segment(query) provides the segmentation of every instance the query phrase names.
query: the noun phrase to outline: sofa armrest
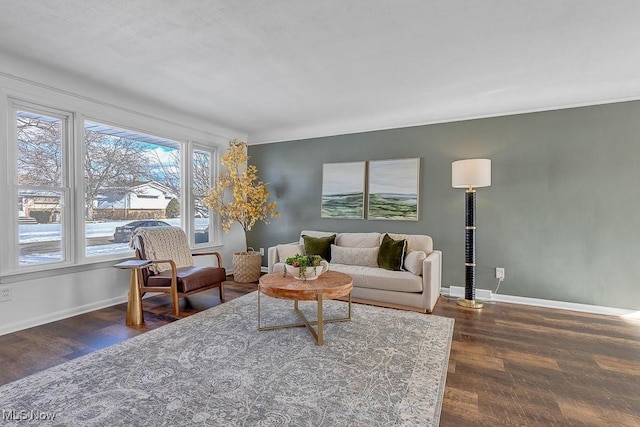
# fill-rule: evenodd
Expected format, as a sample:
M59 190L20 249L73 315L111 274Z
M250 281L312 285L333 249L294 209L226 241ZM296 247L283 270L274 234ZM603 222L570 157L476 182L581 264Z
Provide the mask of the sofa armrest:
M273 271L273 265L280 261L279 260L277 250L277 246L273 246L268 248L268 273L272 273Z
M280 260L278 255L277 246L272 246L274 247L269 247L267 252L268 256L268 271L269 273L273 272L273 266L277 263L286 261L284 260ZM298 242L292 242L290 243L286 243L282 245L298 245Z
M422 274L423 286L424 307L430 312L432 311L440 295L441 287L442 263L442 252L435 250L423 261L423 270Z
M207 252L193 253L192 255L193 257L202 256L215 256L217 261L217 267L222 268L224 268L223 265L221 254L219 252L215 251L216 252Z

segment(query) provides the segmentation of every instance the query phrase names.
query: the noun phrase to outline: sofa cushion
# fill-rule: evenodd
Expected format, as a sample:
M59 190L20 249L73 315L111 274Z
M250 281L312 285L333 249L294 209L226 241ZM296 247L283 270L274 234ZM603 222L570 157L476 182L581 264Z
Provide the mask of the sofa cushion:
M330 270L341 272L350 275L353 279L354 287L361 288L366 288L379 289L400 292L422 292L423 288L422 276L418 276L406 271L393 271L377 268L331 263Z
M379 247L381 240L381 234L373 232L371 233L340 233L337 235L335 244L339 246L351 247L368 248Z
M379 247L367 248L369 247L346 247L334 245L331 245L331 259L333 263L352 265L356 265L372 267L378 267L377 260L379 249Z
M190 267L185 267L177 268L176 277L177 275L177 289L179 293L187 293L217 283L223 283L226 279L226 272L224 268L215 267L194 266ZM172 271L168 270L159 274L149 276L147 285L150 287L171 287Z
M404 269L410 272L415 275L422 275L422 270L423 262L427 257L424 251L409 251L406 255L404 261Z
M388 234L391 238L395 240L400 240L405 239L407 242L406 252L419 250L425 252L426 255L430 255L433 251L433 241L431 237L426 235L397 234L389 233Z
M314 237L306 235L303 235L305 252L306 255L318 255L327 261L331 261L331 245L334 244L336 235L334 234L327 237Z
M387 234L385 234L381 243L377 261L380 268L395 271L401 271L402 269L406 245L406 240L394 240Z
M284 261L288 258L297 255L295 254L305 255L304 249L304 245L294 244L285 244L281 245L277 245L277 252L279 260Z

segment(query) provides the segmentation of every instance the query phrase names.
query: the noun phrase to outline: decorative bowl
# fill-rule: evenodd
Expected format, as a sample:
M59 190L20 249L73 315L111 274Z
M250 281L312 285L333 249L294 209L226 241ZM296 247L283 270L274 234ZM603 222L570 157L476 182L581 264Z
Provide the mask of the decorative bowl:
M291 265L285 264L285 268L287 272L293 276L297 280L308 281L317 279L320 275L329 270L329 264L326 260L322 260L319 266L309 267L305 267L303 272L300 271L302 267L295 267Z

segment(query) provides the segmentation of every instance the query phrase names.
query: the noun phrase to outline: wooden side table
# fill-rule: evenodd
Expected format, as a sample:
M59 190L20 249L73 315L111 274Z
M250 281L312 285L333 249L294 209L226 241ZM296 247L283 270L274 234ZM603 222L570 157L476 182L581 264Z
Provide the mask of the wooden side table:
M149 260L128 260L114 265L115 268L130 270L130 285L129 289L126 319L126 326L139 326L144 325L144 320L142 308L142 301L139 286L139 276L142 269L147 267L153 263Z

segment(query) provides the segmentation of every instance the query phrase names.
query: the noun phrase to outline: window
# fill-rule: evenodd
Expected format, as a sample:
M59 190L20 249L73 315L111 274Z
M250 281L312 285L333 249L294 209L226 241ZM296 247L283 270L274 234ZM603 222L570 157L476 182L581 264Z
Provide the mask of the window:
M211 187L212 167L211 169L213 152L202 149L194 149L192 157L192 188L193 202L194 224L193 228L194 232L194 240L196 244L208 243L212 240L210 234L210 208L204 204L203 200L207 195Z
M207 145L175 140L94 120L82 120L79 112L68 112L19 100L8 99L9 138L6 156L0 156L2 172L2 187L7 189L6 209L0 209L0 214L10 226L7 238L0 239L0 251L10 255L0 258L0 273L16 273L50 269L131 256L130 237L137 227L181 226L188 232L192 245L210 245L216 242L217 235L209 208L202 203L211 186L216 149Z
M36 266L42 264L60 263L68 260L69 256L65 218L68 214L65 208L69 193L67 169L65 159L68 143L69 115L61 112L49 111L40 111L36 108L22 108L16 105L13 110L15 125L15 164L14 185L17 210L17 239L18 243L17 262L19 266Z
M129 243L132 232L139 227L175 225L180 227L181 151L181 143L90 121L84 121L84 151L85 219L86 257L132 252Z

